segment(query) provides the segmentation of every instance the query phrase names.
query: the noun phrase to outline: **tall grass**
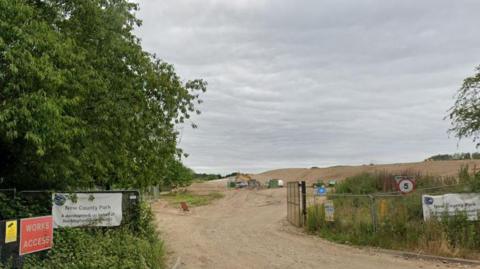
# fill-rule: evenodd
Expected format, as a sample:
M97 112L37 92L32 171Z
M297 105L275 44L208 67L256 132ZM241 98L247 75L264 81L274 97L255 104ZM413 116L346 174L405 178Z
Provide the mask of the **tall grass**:
M309 207L307 213L307 230L330 240L343 243L421 252L436 255L470 258L480 258L480 221L468 221L465 215L461 214L454 216L443 216L441 220L433 219L424 222L423 216L421 195L426 191L416 191L414 194L386 197L377 196L373 204L369 197L351 197L331 196L335 209L335 222L326 222L323 205L319 204ZM460 170L458 178L438 178L427 176L416 175L419 188L428 188L442 186L452 186L445 189L439 189L443 192L480 192L480 174L473 176L468 174L468 167ZM337 193L362 194L377 194L383 190L385 185L383 181L389 175L380 173L373 174L361 174L341 182L337 187ZM375 215L376 226L371 215ZM432 189L427 192L435 191L439 193L439 190Z

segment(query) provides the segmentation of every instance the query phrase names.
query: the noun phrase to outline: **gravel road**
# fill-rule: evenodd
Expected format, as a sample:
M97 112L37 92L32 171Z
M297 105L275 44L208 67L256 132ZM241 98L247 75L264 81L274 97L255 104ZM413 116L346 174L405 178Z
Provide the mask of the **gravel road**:
M301 230L291 227L286 221L286 189L272 189L259 191L243 190L225 191L225 197L209 205L192 209L190 213L182 213L179 209L170 207L162 199L152 205L160 233L166 244L169 268L176 264L178 268L226 268L230 269L239 268L324 268L361 269L384 268L398 269L417 268L474 268L474 267L413 259L409 260L385 254L376 253L373 249L360 249L348 246L335 244L314 236L304 234Z

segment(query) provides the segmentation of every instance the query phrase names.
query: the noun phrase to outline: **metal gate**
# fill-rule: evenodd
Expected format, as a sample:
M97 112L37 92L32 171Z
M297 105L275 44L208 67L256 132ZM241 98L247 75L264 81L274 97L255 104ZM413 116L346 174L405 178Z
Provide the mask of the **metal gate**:
M305 224L306 220L306 188L305 181L287 182L287 218L290 223L294 226L301 227Z

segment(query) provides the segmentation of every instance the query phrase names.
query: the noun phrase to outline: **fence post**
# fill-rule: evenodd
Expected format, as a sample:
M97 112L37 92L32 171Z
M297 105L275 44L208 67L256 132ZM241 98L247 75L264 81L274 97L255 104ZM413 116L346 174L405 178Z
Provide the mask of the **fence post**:
M303 226L306 225L307 221L307 216L306 199L306 183L305 181L301 181L301 185L302 203L302 208L303 222Z
M375 205L375 197L372 195L368 195L370 199L371 215L372 218L373 230L375 234L377 231L377 217Z

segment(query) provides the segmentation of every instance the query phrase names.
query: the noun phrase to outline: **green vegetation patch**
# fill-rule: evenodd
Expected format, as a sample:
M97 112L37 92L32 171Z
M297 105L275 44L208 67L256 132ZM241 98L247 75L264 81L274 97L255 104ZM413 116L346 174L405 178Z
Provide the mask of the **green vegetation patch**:
M465 153L445 154L440 154L429 157L431 158L426 159L426 161L435 161L454 160L476 160L480 159L480 154L479 152L476 152L472 153Z
M432 219L426 222L420 217L410 219L415 213L409 212L406 207L407 202L399 200L391 203L399 208L392 210L392 214L379 219L375 230L367 205L357 208L351 205L346 205L342 199L335 199L335 222L325 222L324 205L318 205L308 208L307 223L306 227L308 231L329 240L340 243L364 246L371 246L392 249L421 252L435 255L478 259L480 247L480 221L468 221L465 215L445 217L441 220Z
M25 256L24 269L34 268L37 269L43 268L50 269L62 268L66 269L109 268L133 269L142 268L160 269L165 268L164 261L165 250L162 242L159 238L153 222L153 215L148 205L142 204L140 210L140 217L130 224L115 228L63 228L54 230L54 247L50 250L32 254ZM11 264L0 265L0 268L12 268Z
M199 114L200 94L206 90L206 82L200 79L188 80L179 77L173 66L144 51L134 31L141 23L135 16L139 5L127 0L103 1L98 0L78 1L51 0L47 1L22 1L0 0L0 99L0 168L1 188L66 190L81 188L143 188L155 185L187 185L192 173L182 163L182 153L177 144L179 134L175 125L185 122L194 114Z
M195 180L200 182L213 180L220 179L223 177L219 174L213 174L199 173L195 173L193 176L194 180Z
M88 268L164 268L163 263L164 249L163 244L160 240L156 238L156 234L149 236L138 236L130 230L122 228L118 229L103 230L95 229L70 229L55 230L55 247L48 253L43 260L41 256L35 255L27 256L25 268L63 268L67 269Z
M469 221L464 213L453 216L444 216L439 220L433 218L427 221L423 220L422 199L423 191L419 190L408 195L388 196L376 196L374 200L367 196L361 196L361 194L379 194L383 187L382 181L385 174L376 174L361 174L350 178L340 183L337 189L337 195L328 198L333 201L335 210L333 223L326 221L323 204L308 207L306 229L310 232L332 241L348 244L421 252L436 255L477 259L480 258L480 221ZM430 177L417 176L417 183L429 193L436 192L432 187L449 185L449 187L437 191L444 193L478 192L480 188L480 173L473 175L468 175L468 167L463 167L455 184L449 178L442 180ZM342 193L348 194L346 196L338 195ZM355 193L355 196L347 196Z
M169 194L163 197L170 203L170 204L176 206L180 204L181 202L185 202L190 206L201 206L210 204L212 201L223 198L225 194L218 192L212 192L208 194L197 194L190 192L179 192L181 193Z

